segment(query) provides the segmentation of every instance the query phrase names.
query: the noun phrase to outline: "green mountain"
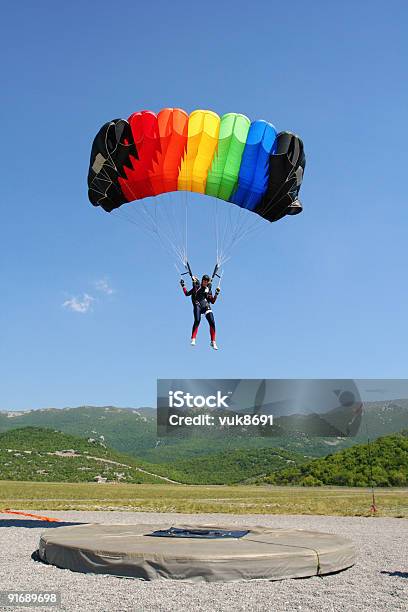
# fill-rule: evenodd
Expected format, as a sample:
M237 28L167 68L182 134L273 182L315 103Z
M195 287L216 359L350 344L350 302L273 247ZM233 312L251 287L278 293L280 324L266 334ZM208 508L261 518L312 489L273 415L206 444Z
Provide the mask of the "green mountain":
M169 482L191 484L233 484L259 477L290 464L296 465L305 461L303 457L278 449L241 450L226 451L212 455L202 456L187 460L181 460L170 465L150 464L110 449L101 441L93 438L85 439L58 431L41 428L25 427L0 434L0 480L87 482L105 481L110 482L145 483L158 483Z
M140 460L159 465L166 464L170 466L199 457L205 457L225 452L246 451L267 448L274 450L278 447L288 452L310 458L321 457L366 441L368 435L372 439L408 428L408 399L403 399L390 402L371 402L365 404L362 426L357 436L353 438L343 438L329 437L325 438L311 437L304 434L295 434L285 437L252 437L231 432L227 435L222 435L185 438L156 438L156 410L151 408L119 408L111 406L101 407L84 406L75 408L48 409L14 412L0 412L0 433L27 426L44 427L61 431L68 434L99 440L117 451L136 457ZM183 469L187 477L188 471Z
M188 459L179 459L172 464L167 464L161 467L155 466L156 473L165 475L174 480L187 484L228 484L247 483L268 474L272 471L281 469L290 465L301 465L305 460L304 456L276 448L260 448L258 449L245 449L225 451Z
M170 464L151 464L108 448L102 441L94 438L86 439L57 431L40 428L27 427L0 434L0 480L42 481L49 482L109 482L142 483L229 484L264 483L280 485L294 485L315 486L319 485L370 486L372 472L374 486L408 486L408 432L383 437L369 444L361 444L318 459L310 460L299 454L277 448L233 449L206 455L198 455L192 458L180 458Z
M65 433L83 437L98 439L119 451L141 457L145 451L154 447L156 443L156 411L149 408L134 409L130 408L80 406L82 407L57 409L53 408L14 412L0 412L0 432L29 426L55 429Z
M325 457L306 462L304 464L290 467L274 472L262 479L262 482L277 485L293 485L316 486L322 485L367 487L371 484L382 487L393 486L403 487L408 486L408 430L398 434L393 434L379 438L370 444L360 444Z
M0 480L42 481L51 482L99 482L154 483L163 482L163 479L150 472L147 465L142 466L134 458L121 454L106 447L103 442L93 439L86 440L82 438L55 431L39 428L27 427L22 429L18 429L0 434Z

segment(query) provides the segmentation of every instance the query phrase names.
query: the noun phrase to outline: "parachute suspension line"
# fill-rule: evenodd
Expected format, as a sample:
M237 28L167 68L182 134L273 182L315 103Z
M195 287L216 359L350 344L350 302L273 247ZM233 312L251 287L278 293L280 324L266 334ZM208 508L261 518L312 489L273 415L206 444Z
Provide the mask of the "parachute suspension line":
M222 214L223 210L225 214L225 207L224 209L221 203L217 200L216 202L218 213L219 226L218 231L218 260L220 264L223 256L224 244L224 237L226 234L226 216Z
M133 219L131 215L130 215L122 208L116 208L111 213L114 217L128 222L140 227L142 225L143 229L155 237L156 237L156 233L154 229L148 225L146 219L142 218L143 222L139 223Z
M165 250L169 251L169 247L176 257L180 259L180 254L177 248L176 242L169 237L170 236L165 236L161 230L159 221L158 216L158 203L154 207L154 217L152 217L148 209L146 202L143 199L141 202L142 206L142 210L148 219L149 218L151 220L154 226L154 232L158 239L161 244Z
M230 206L228 209L228 221L226 225L227 237L224 241L221 262L224 263L231 258L233 250L239 242L249 235L251 232L259 226L259 219L253 219L249 216L249 212L244 208L236 206ZM248 225L248 218L250 222Z
M142 201L143 205L142 209L145 214L145 221L148 219L147 223L144 224L144 229L150 232L154 235L157 235L156 225L153 220L147 212L144 205L144 201ZM117 208L119 209L115 209L115 212L118 217L122 217L132 223L138 226L138 224L131 216L126 214L124 210ZM137 197L131 186L128 186L135 200L137 201ZM116 190L120 193L122 193L118 186L114 183L112 183ZM110 155L111 162L114 168L118 172L117 168Z
M172 219L172 226L174 239L179 253L179 258L185 269L188 262L188 196L187 190L179 190L184 192L184 194L180 193L178 198L176 198L176 192L169 192L168 194L170 198L171 207L171 211L170 215ZM179 210L177 215L177 208Z
M151 206L148 207L144 199L140 201L141 210L145 218L149 220L152 224L155 233L157 234L157 224L156 215L154 214L152 215L150 210Z
M139 216L141 222L138 222L123 210L118 208L114 209L116 217L127 221L142 228L157 239L161 245L172 257L174 256L184 264L186 260L186 248L183 244L183 240L179 241L174 239L172 241L168 236L164 237L160 227L157 211L157 206L153 206L153 215L151 211L152 206L147 204L144 199L138 199L137 195L129 184L128 186L134 199L138 203L137 207L143 214ZM111 166L119 175L119 171L111 155L109 155L109 162ZM109 176L105 177L111 183L118 193L122 194L121 189L113 182L109 180ZM170 224L174 236L174 226L178 224ZM183 248L178 247L177 243L183 245Z
M220 242L220 223L219 216L220 218L219 211L219 205L218 201L214 198L214 205L216 213L217 233L216 239L217 241L217 263L220 259L221 254L220 251L220 247L221 249Z
M160 230L160 225L158 215L158 206L153 206L153 213L150 212L144 200L139 200L133 209L140 219L137 221L122 208L115 209L114 213L118 218L122 218L135 225L141 227L156 239L158 240L164 250L172 257L174 256L184 264L184 258L183 254L177 246L176 241L173 241ZM149 208L152 208L151 203Z
M130 223L134 225L140 229L141 227L150 234L153 238L157 239L159 243L162 247L171 257L176 256L177 259L181 259L179 254L170 241L166 241L158 230L154 228L149 227L146 223L142 223L134 219L123 210L121 209L116 209L112 212L114 217Z
M256 215L256 219L251 219L251 223L247 224L246 219L249 213L243 212L244 210L243 208L241 211L241 225L238 229L237 234L234 239L234 246L251 234L255 231L264 226L263 220Z
M184 250L184 254L185 262L187 262L188 258L188 203L186 200L185 205L185 231Z
M224 273L222 270L221 273L220 272L217 288L219 288L220 290L221 286L221 281Z
M188 220L188 211L189 203L191 202L188 190L186 189L184 190L185 194L184 200L185 204L185 212L186 218L185 216L186 222L185 231L186 231L185 254L185 267L189 266L188 267L190 274L191 278L192 276L190 267L188 263L187 242ZM189 176L188 169L188 165L186 163L186 174L187 182L188 184ZM186 147L183 159L186 159L187 153L187 145Z
M161 245L170 255L175 256L184 264L185 259L185 255L177 245L180 242L176 239L174 239L174 228L177 224L169 224L173 235L173 241L168 236L164 236L162 231L160 229L160 225L157 205L153 207L154 211L154 218L149 212L151 205L147 206L145 199L139 200L138 201L137 196L130 185L129 186L130 190L135 200L142 204L142 210L146 219L148 219L151 224L150 230L158 240ZM112 164L118 172L118 170L112 159ZM167 211L168 206L163 208ZM134 220L133 223L137 225L137 224ZM146 225L144 229L147 229Z
M184 194L177 192L167 192L164 196L170 201L170 206L164 206L162 213L162 217L167 221L167 235L166 237L170 244L178 259L182 264L184 268L188 269L188 224L189 194L187 189L182 189ZM157 223L157 230L162 240L164 238L160 229L158 221ZM188 168L183 169L186 176L187 184L189 176ZM188 273L191 275L190 270Z
M174 197L174 193L168 193L165 197L168 201L170 205L164 205L164 210L170 222L171 229L173 234L176 245L179 251L183 254L185 249L184 242L184 232L182 226L180 226L180 221L177 217L177 204Z
M172 213L178 238L177 239L180 246L180 251L182 255L183 264L184 266L188 258L187 252L188 228L188 201L186 195L181 195L178 201L176 198L176 192L173 192L171 198ZM176 209L180 209L178 215Z
M223 265L232 258L232 251L243 241L247 239L250 235L255 233L255 232L259 231L260 227L255 223L252 227L246 230L232 242L230 246L226 250L226 254L222 261Z
M184 274L177 264L178 263L174 262L175 269L176 269L178 274L181 276Z
M220 266L217 262L214 268L211 278L211 285L213 281L216 276L218 279L218 288L220 288L221 280L221 279L223 275L223 271L220 271Z
M156 239L161 246L169 255L172 259L175 255L178 260L179 258L178 254L174 252L164 240L162 240L159 233L147 225L134 220L131 216L126 214L122 209L116 209L112 212L114 217L122 221L125 221L134 225L140 229L141 227L149 234L155 239Z
M227 242L227 238L230 239L232 228L231 212L231 208L229 205L227 209L224 206L224 217L220 233L221 237L219 241L219 251L217 261L221 266L225 258L225 246ZM221 208L221 204L220 202L216 204Z
M219 239L219 243L217 257L217 263L221 266L226 260L227 254L229 250L229 245L233 238L234 232L235 231L232 217L232 213L231 206L228 206L228 208L224 208L224 213L223 225L221 229L221 238ZM222 204L217 204L220 206Z
M166 206L163 200L153 205L144 199L138 199L130 184L129 187L137 204L134 209L136 213L140 211L139 222L134 219L121 208L115 209L115 216L120 217L137 226L141 226L161 244L162 248L185 267L188 260L188 208L189 202L188 191L184 189L184 198L180 201L185 203L181 223L176 214L177 204L174 200L175 194L169 191L161 196L169 200L170 206ZM231 253L235 246L255 230L258 224L256 220L247 227L247 212L240 207L228 205L221 216L220 209L223 204L213 197L214 217L216 245L216 263L219 268L231 258ZM161 227L163 219L167 223L166 231ZM114 161L110 158L111 165L117 171ZM113 183L116 190L120 192L118 186ZM237 212L234 219L232 212ZM187 182L189 173L187 169Z
M214 220L215 232L216 262L219 266L221 255L221 229L222 231L220 216L219 212L220 210L220 204L215 196L213 199L213 208Z
M219 268L225 259L225 247L230 238L232 230L231 207L225 208L225 205L213 197L214 222L215 228L216 254L216 261ZM224 214L222 216L220 211Z
M154 224L154 231L161 244L166 251L173 255L184 265L186 258L186 251L184 241L184 232L180 227L180 223L176 216L177 208L176 203L174 200L174 194L170 192L162 194L160 199L153 207L144 201L142 202L143 208ZM149 212L149 208L153 208L154 213L152 218Z
M231 250L240 239L242 235L247 233L248 229L246 225L246 220L248 217L248 213L243 211L248 210L241 207L238 213L234 231L231 240L231 244L229 248ZM251 226L253 221L251 220Z
M257 215L252 215L248 209L246 208L239 207L240 210L236 212L236 218L235 222L231 221L231 233L229 241L224 246L224 252L222 262L224 263L230 259L232 252L240 242L244 241L252 234L268 225ZM230 207L230 219L232 213ZM250 219L250 223L248 223L248 219Z
M237 212L235 223L232 219L231 222L232 226L230 239L226 249L226 256L229 257L235 245L237 240L242 232L242 228L245 221L245 214L240 206L238 213ZM232 212L230 212L230 217L232 216Z
M218 204L217 200L214 196L212 199L213 203L213 215L215 235L216 249L216 261L217 265L219 264L220 260L220 255L219 232L219 225Z
M165 201L160 202L155 206L159 209L160 208L159 214L162 214L163 219L166 223L166 229L167 227L166 236L160 229L161 224L158 223L158 230L163 240L165 237L171 244L173 249L177 254L178 258L183 263L184 257L182 243L179 232L179 223L175 220L174 213L175 205L169 194L164 194ZM168 206L167 204L166 199L170 202Z

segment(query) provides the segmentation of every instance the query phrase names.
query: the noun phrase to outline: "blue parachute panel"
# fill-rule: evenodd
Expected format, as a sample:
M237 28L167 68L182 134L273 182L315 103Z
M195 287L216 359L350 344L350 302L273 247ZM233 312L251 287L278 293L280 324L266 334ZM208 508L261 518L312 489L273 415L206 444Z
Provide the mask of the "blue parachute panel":
M273 125L263 120L259 120L251 123L243 154L239 173L237 189L230 201L244 208L253 210L260 201L267 189L268 184L269 162L269 157L271 153L275 153L277 132Z

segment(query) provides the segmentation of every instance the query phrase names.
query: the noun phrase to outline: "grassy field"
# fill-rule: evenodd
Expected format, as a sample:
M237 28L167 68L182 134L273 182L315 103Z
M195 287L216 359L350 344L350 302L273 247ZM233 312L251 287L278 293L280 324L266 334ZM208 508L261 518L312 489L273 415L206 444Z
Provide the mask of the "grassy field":
M44 483L0 481L0 508L35 510L100 510L199 513L264 514L310 514L321 515L370 516L371 494L367 489L355 488L326 487L224 486L202 486L131 484ZM408 518L408 489L376 489L377 515L382 516Z

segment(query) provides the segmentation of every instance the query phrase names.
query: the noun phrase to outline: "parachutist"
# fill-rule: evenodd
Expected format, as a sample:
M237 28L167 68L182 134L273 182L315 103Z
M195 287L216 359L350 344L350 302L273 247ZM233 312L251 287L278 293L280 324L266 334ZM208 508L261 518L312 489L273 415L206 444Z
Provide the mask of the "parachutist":
M229 258L233 248L255 228L246 222L253 214L269 222L275 222L287 216L293 216L303 211L299 196L306 163L303 142L297 135L287 131L278 132L271 122L260 119L252 121L241 113L226 113L221 116L210 110L197 109L190 113L178 108L165 108L156 113L146 110L134 112L126 119L114 119L104 124L93 141L88 174L88 196L91 203L102 208L109 213L126 205L119 213L133 225L139 223L127 213L133 210L146 230L157 238L165 250L185 267L185 271L180 274L190 276L193 284L191 291L186 291L184 279L180 283L185 295L191 296L194 312L194 322L190 344L195 345L198 328L203 313L209 324L212 348L217 351L214 315L211 308L220 293L219 286L212 294L211 283L216 278L221 282L222 273L220 269ZM209 196L213 199L217 252L216 264L211 277L205 275L201 282L193 275L187 258L188 212L191 203L187 192ZM167 211L166 200L156 200L157 195L174 193L179 195ZM245 209L246 213L234 219L238 209ZM218 206L218 200L230 203L231 207ZM144 201L148 198L154 198L148 203Z
M214 304L220 292L219 288L217 288L214 296L211 289L211 278L207 275L203 275L201 282L194 276L192 276L193 285L191 289L187 290L184 285L184 281L180 283L184 293L187 297L191 297L193 306L194 320L191 338L191 344L193 347L196 343L196 338L202 315L204 314L209 324L211 342L210 345L214 350L218 350L216 343L216 333L214 316L210 304Z

